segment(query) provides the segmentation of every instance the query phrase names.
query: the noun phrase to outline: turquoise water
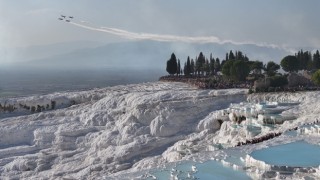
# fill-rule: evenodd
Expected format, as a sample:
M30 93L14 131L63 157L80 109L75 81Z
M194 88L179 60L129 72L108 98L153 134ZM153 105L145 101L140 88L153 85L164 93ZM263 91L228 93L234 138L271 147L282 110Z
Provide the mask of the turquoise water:
M200 179L220 180L238 179L237 180L251 179L250 178L245 172L241 171L236 171L234 170L230 167L226 167L221 164L221 163L214 161L207 161L207 162L200 164L197 165L198 171L194 176Z
M208 161L203 163L194 165L196 164L193 162L184 162L175 166L170 166L165 169L150 172L150 174L154 175L157 179L162 180L166 180L174 178L170 174L176 175L178 179L200 179L221 180L227 180L232 179L243 180L250 179L250 177L243 171L238 171L234 170L230 167L226 167L221 164L220 162L214 161ZM192 165L196 166L197 171L192 171Z
M251 155L254 159L260 160L272 165L286 166L301 167L311 167L319 166L320 164L320 146L316 145L310 144L304 141L298 141L296 142L290 143L263 149L252 152Z

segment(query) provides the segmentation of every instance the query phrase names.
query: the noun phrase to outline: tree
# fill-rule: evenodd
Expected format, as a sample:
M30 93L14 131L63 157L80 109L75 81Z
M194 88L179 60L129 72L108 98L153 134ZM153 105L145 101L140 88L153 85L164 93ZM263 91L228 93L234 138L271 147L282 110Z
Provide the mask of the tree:
M307 51L305 52L302 50L298 52L298 56L294 56L297 58L299 65L297 66L299 66L298 70L302 70L307 68L308 61L308 57L307 56L308 52Z
M177 75L180 75L181 69L180 64L180 60L178 59L177 69L177 73L176 71Z
M218 58L216 58L216 60L214 64L215 73L216 73L221 70L221 68L220 59Z
M230 50L229 55L229 60L235 60L235 56L232 51L233 50Z
M312 76L312 80L315 84L319 86L320 84L320 69L316 71Z
M205 73L206 71L206 75L207 77L210 73L210 64L208 59L206 59L204 66L204 68L203 66Z
M224 65L226 61L227 60L222 60L220 64L221 69L220 67L221 71L222 69L222 68Z
M199 75L200 73L203 74L204 74L205 66L204 67L205 63L205 57L202 52L200 52L199 57L198 56L196 63L196 67Z
M195 73L195 64L193 59L191 59L191 69L190 73L193 74Z
M199 60L198 61L198 57L196 55L195 62L195 67L194 65L195 70L194 71L196 75L199 75L201 70L201 66L202 66Z
M222 74L229 78L238 81L244 81L248 75L250 71L250 69L247 62L240 60L230 61L230 60L225 62L222 68Z
M189 75L188 71L187 70L187 64L185 62L183 70L185 76Z
M252 61L254 62L250 61L250 70L253 71L254 74L261 74L261 70L263 69L263 63L260 61Z
M319 50L317 50L315 54L313 56L313 65L315 69L320 69L320 57Z
M186 66L186 70L185 75L190 75L192 73L191 66L190 58L188 55Z
M312 56L310 51L307 51L305 55L306 57L306 68L304 69L308 70L312 70L313 68Z
M265 70L267 75L270 76L274 76L280 68L280 65L279 65L272 61L269 61L264 69Z
M300 67L298 68L302 69L301 64L303 63L300 63L301 62L303 61L303 50L301 49L295 56L297 57L298 61L299 61L299 65Z
M233 64L231 68L231 69L230 73L232 78L237 81L242 81L246 80L246 78L248 75L250 71L250 69L248 65L245 61L241 60L236 60Z
M229 61L226 61L223 65L222 70L222 74L225 75L225 76L230 78L231 76L231 69L233 65L233 61L227 60Z
M166 71L171 75L176 74L177 72L177 68L178 70L177 65L178 67L176 57L174 53L173 54L172 52L171 57L167 62L167 64Z
M299 69L299 60L294 56L290 55L285 57L281 60L281 66L284 71L289 72L298 71Z
M235 59L238 60L245 60L245 58L242 52L240 51L236 51L236 54Z
M212 54L210 54L210 61L209 65L210 69L210 74L215 74L215 60L212 56Z

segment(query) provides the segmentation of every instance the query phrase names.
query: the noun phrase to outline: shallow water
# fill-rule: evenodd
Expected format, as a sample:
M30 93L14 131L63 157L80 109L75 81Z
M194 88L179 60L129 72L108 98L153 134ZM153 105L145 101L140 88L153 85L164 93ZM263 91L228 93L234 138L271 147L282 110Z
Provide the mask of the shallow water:
M255 151L251 153L251 156L255 159L260 160L272 165L286 166L301 167L311 167L319 166L320 164L320 146L316 145L310 144L304 141L296 141L296 142L280 145Z
M230 167L226 167L224 166L220 163L216 161L207 161L207 162L197 165L198 171L195 175L195 177L202 179L220 180L235 179L239 180L246 179L250 179L250 178L245 172L241 171L236 171L234 170Z

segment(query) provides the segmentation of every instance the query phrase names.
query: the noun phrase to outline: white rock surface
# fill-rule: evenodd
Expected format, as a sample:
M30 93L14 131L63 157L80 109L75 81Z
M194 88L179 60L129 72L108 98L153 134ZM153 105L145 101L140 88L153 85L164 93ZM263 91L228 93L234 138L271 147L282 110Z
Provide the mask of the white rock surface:
M170 83L159 82L111 87L89 91L58 93L40 96L36 96L8 99L0 99L0 102L13 105L21 103L36 106L40 104L44 106L54 100L58 109L33 114L20 107L12 113L0 112L0 174L0 179L10 178L23 179L116 179L119 174L138 171L153 167L158 167L167 162L174 162L208 151L217 151L221 148L234 145L252 137L244 123L235 129L224 110L229 107L231 103L236 104L246 100L256 102L267 100L277 102L301 102L299 104L281 114L286 115L293 115L299 118L293 121L287 121L272 130L266 127L261 129L261 135L273 132L282 132L288 129L318 120L320 112L319 102L320 92L280 93L260 93L247 96L247 89L217 90L198 90L181 83ZM248 145L244 148L248 152L257 147ZM262 143L263 147L268 143ZM247 109L244 113L248 113Z
M230 90L198 90L181 83L163 83L159 82L133 85L119 86L80 92L58 93L40 96L35 96L0 100L3 103L15 105L19 108L12 113L2 112L1 117L7 117L0 120L0 179L8 177L34 179L43 178L60 179L64 178L87 179L106 176L130 168L136 163L153 156L160 157L163 152L173 144L185 139L190 134L198 132L204 136L206 131L216 132L221 126L210 113L216 110L227 108L230 103L238 103L245 100L247 90L238 89ZM56 109L32 114L24 109L17 106L18 103L33 106L50 104L52 100L56 101ZM172 152L167 154L168 159L179 159L179 153ZM193 145L187 141L186 145Z

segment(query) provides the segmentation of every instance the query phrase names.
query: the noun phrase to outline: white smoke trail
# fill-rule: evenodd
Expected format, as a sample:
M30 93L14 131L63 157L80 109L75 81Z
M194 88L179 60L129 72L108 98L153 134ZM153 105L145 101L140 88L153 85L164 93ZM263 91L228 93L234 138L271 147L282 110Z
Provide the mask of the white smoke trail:
M87 29L95 31L103 32L119 36L126 39L141 40L152 40L156 41L175 42L179 42L200 43L218 43L222 41L218 38L213 36L201 37L178 36L170 35L151 34L145 33L137 33L131 32L124 30L115 28L103 27L97 28L90 26L77 23L73 22L70 22L71 24Z
M228 43L236 45L255 45L255 46L271 48L277 49L281 49L291 53L296 51L294 49L290 49L286 47L281 46L274 44L263 43L247 42L238 42L230 40L222 40L219 38L215 36L199 36L195 37L189 36L183 36L169 35L159 34L139 33L131 32L124 30L115 28L105 27L94 27L90 25L82 24L74 22L70 22L70 24L83 28L94 31L102 32L115 35L125 39L136 40L149 40L167 42L176 42L197 43L209 43L226 44Z

